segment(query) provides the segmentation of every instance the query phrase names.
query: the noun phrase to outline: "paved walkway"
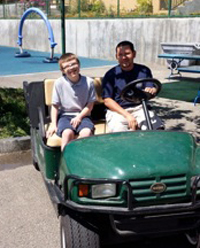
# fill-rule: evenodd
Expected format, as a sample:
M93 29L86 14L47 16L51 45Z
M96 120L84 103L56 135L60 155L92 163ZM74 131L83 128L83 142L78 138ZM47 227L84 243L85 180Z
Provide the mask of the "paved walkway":
M195 106L191 103L181 101L173 100L166 99L157 97L157 98L152 100L152 103L163 120L165 122L166 130L185 131L193 134L193 135L198 142L200 142L200 124L199 111L200 105L198 104ZM46 78L58 78L61 74L59 70L54 72L49 72L32 74L8 76L0 77L0 87L11 87L18 88L22 87L23 80L28 82L42 80ZM159 80L163 83L167 83L170 81L165 78L169 75L169 71L166 66L154 65L148 65L152 70L153 76ZM112 66L106 66L104 67L88 69L82 69L81 73L88 76L97 77L102 77L105 73ZM1 140L0 148L0 153L5 153L6 149L10 148L12 143L7 143ZM14 147L15 151L17 146L21 149L19 145L17 145L18 141L15 140ZM25 147L27 147L27 141L25 138L24 142ZM192 77L196 76L195 74L187 75Z

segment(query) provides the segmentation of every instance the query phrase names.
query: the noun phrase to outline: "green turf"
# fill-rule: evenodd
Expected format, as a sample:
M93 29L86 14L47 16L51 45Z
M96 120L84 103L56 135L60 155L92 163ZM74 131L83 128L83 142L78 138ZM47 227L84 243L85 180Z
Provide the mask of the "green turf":
M195 79L193 80L189 79L187 80L183 79L181 80L173 80L169 82L171 83L163 83L161 92L159 93L159 97L168 98L170 99L184 101L189 102L193 102L198 93L200 86L200 78L199 80Z

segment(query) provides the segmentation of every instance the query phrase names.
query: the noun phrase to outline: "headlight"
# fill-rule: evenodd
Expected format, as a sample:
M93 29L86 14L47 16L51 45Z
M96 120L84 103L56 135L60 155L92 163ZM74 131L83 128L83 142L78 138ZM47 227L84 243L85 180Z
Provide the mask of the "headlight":
M92 198L96 199L97 198L102 198L111 197L116 195L116 185L114 184L100 184L96 185L93 185L92 187L91 194Z

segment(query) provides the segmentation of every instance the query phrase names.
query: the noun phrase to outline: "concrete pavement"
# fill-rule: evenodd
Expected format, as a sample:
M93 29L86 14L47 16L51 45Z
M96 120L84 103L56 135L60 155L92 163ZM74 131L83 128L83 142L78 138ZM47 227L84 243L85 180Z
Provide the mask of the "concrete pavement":
M41 174L32 167L34 166L28 166L20 161L20 165L16 163L14 168L14 164L7 164L12 161L7 160L6 166L0 165L0 212L1 210L0 219L0 248L42 248L46 247L51 248L56 248L60 247L59 220L56 216L54 209L46 190Z

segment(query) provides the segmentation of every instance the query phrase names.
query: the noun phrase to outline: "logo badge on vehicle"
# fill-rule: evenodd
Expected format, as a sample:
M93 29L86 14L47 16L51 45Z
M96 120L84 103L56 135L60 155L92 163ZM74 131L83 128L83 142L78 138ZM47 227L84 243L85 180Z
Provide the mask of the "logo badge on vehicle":
M150 187L151 191L157 194L164 192L166 189L167 188L165 184L163 183L157 182L159 183L155 183Z

